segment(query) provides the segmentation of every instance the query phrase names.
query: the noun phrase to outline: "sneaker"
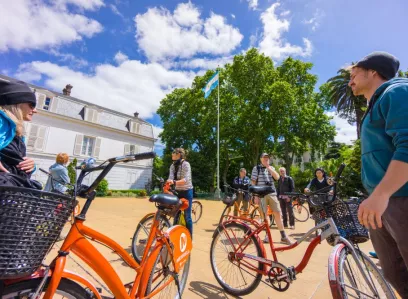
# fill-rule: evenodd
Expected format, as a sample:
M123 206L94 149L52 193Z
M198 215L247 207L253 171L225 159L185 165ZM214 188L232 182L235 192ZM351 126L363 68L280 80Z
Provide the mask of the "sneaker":
M281 243L288 244L286 245L291 245L292 244L291 240L287 237L283 238L281 238Z
M289 227L291 228L290 229L294 230L295 228L295 226L293 225Z
M263 241L263 243L268 244L269 242L269 240L267 236L266 235Z

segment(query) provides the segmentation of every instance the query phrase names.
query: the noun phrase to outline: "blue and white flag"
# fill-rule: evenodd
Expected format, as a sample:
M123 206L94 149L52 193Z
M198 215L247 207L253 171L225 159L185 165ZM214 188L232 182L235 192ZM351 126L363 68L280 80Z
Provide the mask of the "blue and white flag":
M203 87L204 94L205 92L204 98L207 98L210 94L213 89L218 86L219 82L219 75L218 70L211 78L208 82L204 89Z

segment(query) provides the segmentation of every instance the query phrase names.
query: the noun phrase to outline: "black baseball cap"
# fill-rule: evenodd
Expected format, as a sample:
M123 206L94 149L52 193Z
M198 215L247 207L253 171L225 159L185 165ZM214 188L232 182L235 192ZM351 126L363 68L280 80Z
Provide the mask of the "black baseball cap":
M369 70L373 70L377 72L387 80L389 80L396 76L396 74L398 71L400 64L399 60L391 54L386 52L373 52L363 58L354 65L354 67L358 67Z

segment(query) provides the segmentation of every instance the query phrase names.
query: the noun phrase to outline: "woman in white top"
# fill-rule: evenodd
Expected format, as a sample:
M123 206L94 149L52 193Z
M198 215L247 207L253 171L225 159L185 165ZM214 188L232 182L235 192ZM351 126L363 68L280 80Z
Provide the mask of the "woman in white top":
M175 148L172 153L172 158L173 162L170 168L169 177L168 181L175 185L176 190L179 198L186 198L189 202L189 207L185 211L186 226L192 237L193 227L193 223L191 213L191 209L193 197L193 187L192 182L191 167L189 163L185 160L186 156L185 150L182 148Z

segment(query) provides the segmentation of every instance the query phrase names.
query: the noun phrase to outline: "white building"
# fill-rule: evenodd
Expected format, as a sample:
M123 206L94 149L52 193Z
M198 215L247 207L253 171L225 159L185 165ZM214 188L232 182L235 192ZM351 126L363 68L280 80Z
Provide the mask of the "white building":
M67 86L63 94L51 91L34 85L29 85L36 92L37 102L37 114L33 116L33 121L26 125L26 136L27 156L34 158L38 167L48 170L49 166L53 164L58 153L64 152L69 155L71 161L76 157L79 163L84 159L91 156L95 158L98 164L109 158L128 154L154 151L154 143L153 128L151 124L137 117L137 113L132 116L115 111L69 96L72 86ZM147 182L151 177L152 169L152 159L134 162L117 164L106 177L109 184L109 189L144 189ZM31 177L44 183L47 179L46 175L38 171ZM83 183L90 184L99 172L94 172ZM11 79L5 76L0 75L2 79Z

